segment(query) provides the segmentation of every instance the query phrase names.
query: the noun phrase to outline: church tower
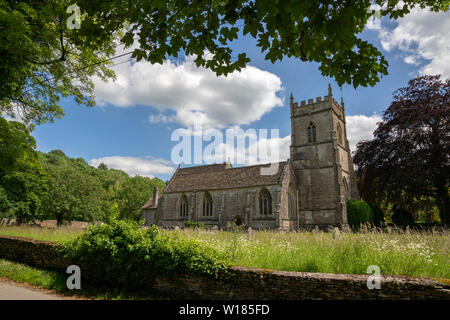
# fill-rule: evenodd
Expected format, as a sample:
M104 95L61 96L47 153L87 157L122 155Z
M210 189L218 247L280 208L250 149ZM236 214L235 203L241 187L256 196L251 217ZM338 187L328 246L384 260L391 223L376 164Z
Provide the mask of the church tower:
M327 96L303 101L298 105L291 93L290 102L291 126L292 131L290 153L290 160L296 177L298 189L298 227L329 226L347 226L347 215L346 200L351 199L359 199L353 163L347 138L344 103L341 98L341 105L333 98L331 85L329 85Z

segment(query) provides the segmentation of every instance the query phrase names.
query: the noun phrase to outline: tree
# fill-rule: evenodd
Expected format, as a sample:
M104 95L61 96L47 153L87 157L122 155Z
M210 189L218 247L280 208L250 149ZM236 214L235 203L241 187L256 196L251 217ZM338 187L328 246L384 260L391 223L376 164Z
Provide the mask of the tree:
M137 220L141 219L141 207L150 197L153 193L154 187L158 187L160 192L161 192L165 185L163 181L157 178L152 179L139 176L135 176L125 181L115 195L115 200L118 204L120 212L120 218L125 219Z
M56 219L58 225L62 225L64 221L69 221L78 220L89 221L102 220L104 217L103 206L104 192L98 179L91 176L66 163L62 165L46 167L49 174L49 191L44 202L44 206L47 214Z
M81 0L77 2L80 9L80 29L69 29L66 23L72 13L65 11L73 2L64 0L16 1L9 0L0 2L0 111L13 115L18 111L26 120L41 123L63 115L63 111L59 104L60 97L72 96L78 104L94 105L92 76L96 75L106 80L115 77L109 68L115 48L120 44L128 48L137 61L144 59L152 63L162 63L165 59L183 54L196 56L196 64L210 69L220 76L244 68L250 60L244 52L235 54L231 48L231 42L246 34L257 40L257 45L271 62L281 61L285 57L292 57L303 61L318 62L323 75L334 77L339 85L347 83L356 87L376 84L388 71L388 63L376 47L358 37L375 11L368 10L371 4L381 5L380 15L395 19L409 13L414 6L429 7L435 11L448 10L448 1L432 0L310 0L306 1L290 0L215 0L171 0L165 1Z
M256 39L266 59L272 62L280 61L285 57L293 57L303 61L312 61L320 63L320 70L324 76L334 77L339 85L346 83L351 84L355 87L373 85L379 81L380 76L387 74L387 62L377 48L369 43L360 39L357 35L363 31L368 20L375 12L367 9L373 4L385 6L380 11L381 16L388 16L395 19L406 14L417 5L423 7L428 6L434 11L448 10L448 2L433 0L407 0L402 6L399 0L355 0L349 1L315 0L304 1L286 0L275 1L271 0L225 0L213 1L209 0L135 1L126 4L121 1L104 1L95 2L85 0L78 2L89 17L96 17L107 30L111 25L116 26L122 21L127 21L130 27L120 41L128 47L139 42L139 47L134 49L133 56L138 60L145 59L153 63L162 63L167 56L177 57L180 52L196 56L196 65L207 67L220 75L244 68L250 60L245 53L233 54L230 44L233 40L247 34Z
M360 182L360 189L362 197L367 201L379 201L384 198L394 205L394 210L398 208L407 208L421 199L432 197L439 210L441 223L450 224L450 199L449 195L450 179L450 80L441 80L439 75L434 76L421 76L410 80L407 87L401 88L394 92L394 99L388 109L384 112L383 119L374 133L374 139L358 143L354 158Z
M107 165L102 162L98 167L98 169L104 170L108 170L108 169Z
M9 122L0 117L0 217L15 218L19 224L25 222L42 219L43 217L41 198L47 191L47 177L39 160L39 154L33 149L36 147L34 138L30 135L28 130L23 124L13 121Z
M392 216L392 220L394 224L401 227L412 226L413 226L415 222L412 214L407 210L403 208L399 208L395 210L393 215Z
M36 146L36 143L34 139L30 134L26 126L21 123L14 121L9 122L0 116L0 175L14 171L18 167L20 163L26 160L33 153Z
M370 206L366 202L362 200L347 200L347 219L348 223L352 228L354 230L359 230L361 224L369 223L371 222L372 214Z
M93 106L95 102L93 94L94 90L94 85L91 77L95 75L105 80L113 78L115 74L107 67L112 64L109 59L114 53L114 40L117 36L117 32L112 30L101 32L92 28L94 22L88 18L82 29L70 28L70 14L66 11L73 1L57 0L15 1L9 0L0 2L0 114L4 113L14 117L18 114L27 123L41 123L61 117L64 113L59 103L61 98L71 96L79 104ZM95 36L91 35L87 41L86 34L96 32Z
M378 227L382 227L382 226L384 222L384 213L382 209L376 203L370 202L368 204L371 210L371 222L374 226Z

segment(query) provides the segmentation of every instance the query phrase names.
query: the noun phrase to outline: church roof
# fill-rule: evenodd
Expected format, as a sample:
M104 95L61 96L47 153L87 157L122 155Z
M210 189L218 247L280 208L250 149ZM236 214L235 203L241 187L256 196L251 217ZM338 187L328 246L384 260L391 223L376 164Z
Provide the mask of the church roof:
M261 168L266 167L268 168L270 164L257 165L233 168L231 165L226 163L184 168L178 168L174 175L164 190L165 193L178 192L185 192L197 190L214 190L229 189L254 186L271 185L279 183L285 166L288 162L279 162L278 172L272 175L261 175Z
M157 207L157 205L153 205L153 196L140 208L143 209L156 209ZM160 194L159 193L157 198L160 199L162 195Z

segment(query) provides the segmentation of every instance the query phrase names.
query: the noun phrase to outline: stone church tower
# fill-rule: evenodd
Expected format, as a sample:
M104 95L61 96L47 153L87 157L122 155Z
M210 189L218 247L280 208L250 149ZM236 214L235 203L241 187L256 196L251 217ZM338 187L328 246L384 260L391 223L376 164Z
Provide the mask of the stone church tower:
M293 169L297 186L298 212L298 225L302 227L323 226L347 226L347 216L346 199L359 199L352 159L346 132L345 107L342 99L340 105L333 97L330 84L327 96L300 102L300 105L295 101L291 93L290 102L291 124L292 131L290 153L290 159Z

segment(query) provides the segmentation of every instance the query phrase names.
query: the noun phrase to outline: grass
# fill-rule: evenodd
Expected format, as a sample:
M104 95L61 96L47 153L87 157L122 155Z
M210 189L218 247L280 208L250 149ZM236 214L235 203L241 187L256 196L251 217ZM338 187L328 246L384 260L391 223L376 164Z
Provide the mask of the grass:
M139 299L150 300L161 299L161 297L154 295L149 295L148 292L126 292L117 288L110 288L94 287L82 282L82 288L79 290L69 290L66 285L67 275L61 272L32 267L27 265L14 262L2 259L0 259L0 278L6 278L18 282L24 283L41 288L54 291L56 293L61 295L84 299L111 300L141 300Z
M215 248L227 256L232 265L291 271L355 274L365 274L369 265L379 265L382 275L394 275L450 279L450 231L428 232L409 231L401 233L383 232L379 230L366 230L360 233L341 233L338 239L333 239L332 233L320 232L289 232L253 231L252 234L241 232L226 232L185 229L177 231L165 231L171 234L179 233L183 236L206 244ZM17 236L59 242L72 239L83 231L82 229L56 228L17 227L0 227L0 235Z
M333 239L332 233L320 232L293 232L285 233L265 231L253 232L253 235L241 232L225 232L194 230L185 229L179 231L185 236L207 244L228 255L232 265L291 271L354 274L367 274L367 268L371 265L376 265L380 267L382 275L392 275L439 278L450 278L450 232L446 231L441 233L409 231L402 233L382 233L378 230L364 233L341 233L338 239Z
M32 226L0 226L0 236L9 236L22 237L29 238L37 240L42 240L56 242L62 242L73 239L78 235L84 232L84 229L78 228L63 227L53 228L47 228Z

